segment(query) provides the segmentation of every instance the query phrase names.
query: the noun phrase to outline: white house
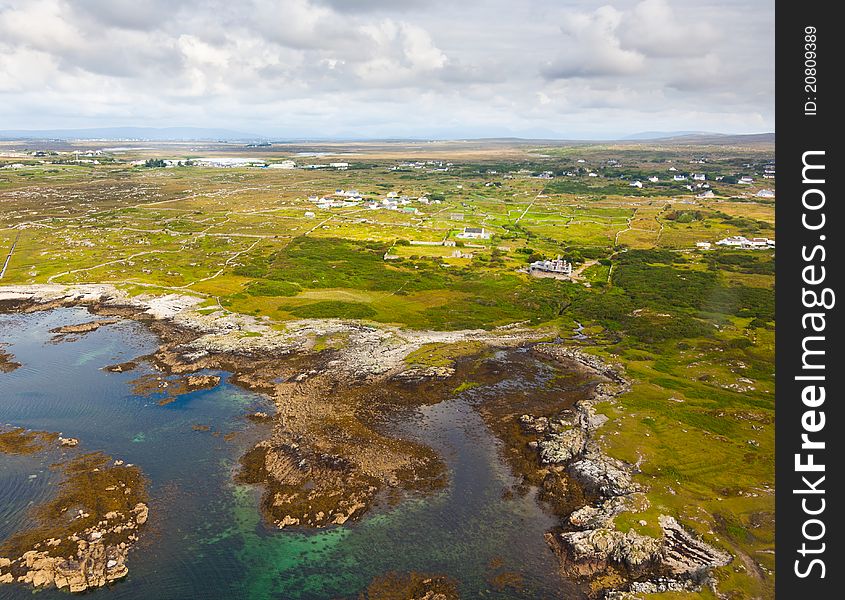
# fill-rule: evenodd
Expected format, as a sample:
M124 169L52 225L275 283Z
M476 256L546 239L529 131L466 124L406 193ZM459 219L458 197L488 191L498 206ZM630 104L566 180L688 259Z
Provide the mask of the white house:
M774 198L776 193L772 190L764 189L759 191L756 195L757 197L764 198Z
M748 185L749 184L753 184L754 181L752 177L748 176L742 176L738 181L739 184L744 184Z
M696 242L696 247L702 250L709 250L711 247L711 243L709 242Z
M572 267L571 263L562 259L559 254L555 260L543 260L532 262L529 266L529 273L536 276L569 276L572 272Z
M457 234L457 237L461 239L489 239L492 235L483 228L469 227L465 227L461 233Z
M650 176L649 178L648 176L648 181L652 183L657 183L659 180L660 179L656 176Z
M749 239L742 236L731 236L715 242L717 245L747 249L766 249L775 247L775 240L759 237Z
M743 236L731 236L715 242L717 245L729 247L741 247L747 242L747 238Z
M307 218L315 218L315 213L311 211L307 211L304 213L304 217Z
M702 173L700 174L693 174L692 179L698 181L702 181L706 180L706 174Z
M677 174L673 176L673 180L676 181L683 181L687 179L687 176L682 174Z
M643 187L643 184L639 181L635 181L628 184L632 187L641 188Z

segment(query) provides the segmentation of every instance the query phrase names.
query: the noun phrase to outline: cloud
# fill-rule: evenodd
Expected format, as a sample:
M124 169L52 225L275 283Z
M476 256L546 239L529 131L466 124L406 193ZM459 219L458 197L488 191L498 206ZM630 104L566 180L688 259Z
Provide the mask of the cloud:
M554 79L573 77L588 77L618 75L631 75L642 70L645 63L643 55L636 51L623 48L620 41L618 31L625 15L611 6L603 6L590 13L571 13L561 27L561 31L567 38L566 49L555 61L548 63L542 72L547 78Z
M78 18L87 19L101 26L114 27L133 30L149 30L159 26L174 16L174 12L179 12L191 7L192 2L185 2L177 3L166 0L146 0L142 2L135 0L84 0L74 3L72 8Z
M186 0L174 3L166 0L0 0L0 122L9 129L135 125L185 125L233 128L272 135L304 137L343 136L535 135L568 137L624 134L643 129L671 129L708 129L735 132L773 128L773 11L756 0L620 0L609 5L607 0L467 0L462 3L372 0Z
M432 9L433 2L430 0L318 0L318 3L328 6L340 12L357 13L364 13L368 12L389 10L397 12L402 12L421 8Z
M624 46L654 57L697 56L708 52L710 47L720 38L716 27L703 19L692 17L680 18L666 0L643 0L626 15L624 26L620 28L620 41Z

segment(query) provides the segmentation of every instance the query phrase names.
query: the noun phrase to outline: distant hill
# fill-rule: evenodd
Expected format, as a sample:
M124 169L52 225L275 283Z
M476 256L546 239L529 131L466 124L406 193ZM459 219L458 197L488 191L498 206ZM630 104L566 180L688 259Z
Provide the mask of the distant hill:
M261 136L255 134L222 129L187 127L169 127L163 128L141 127L106 127L102 128L37 130L0 130L0 139L54 139L63 140L78 139L93 140L97 139L118 140L177 141L211 141L221 140L250 141L266 139Z
M664 139L696 135L720 135L701 131L673 131L669 132L665 131L647 131L632 134L619 139L623 140L649 140Z
M656 141L674 143L681 143L716 145L737 145L775 142L775 133L745 134L727 134L704 132L682 132L641 132L621 139L621 141Z
M0 130L0 140L89 140L169 142L178 141L225 141L234 142L281 141L276 138L226 129L190 127L104 127L100 128L37 130ZM389 139L385 138L353 139L314 138L302 141L346 142L356 141L364 143L407 143L411 144L455 142L474 144L506 145L510 144L527 145L541 143L571 145L579 145L611 141L635 143L640 142L658 142L664 144L740 145L770 143L775 141L775 133L749 134L726 134L690 131L676 131L666 132L652 131L638 133L614 140L604 140L504 137L478 138L464 138L459 140Z

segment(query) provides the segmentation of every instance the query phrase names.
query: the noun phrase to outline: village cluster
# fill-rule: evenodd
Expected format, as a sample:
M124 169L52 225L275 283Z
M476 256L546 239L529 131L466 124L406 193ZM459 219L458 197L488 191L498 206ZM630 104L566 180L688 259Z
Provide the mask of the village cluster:
M414 215L421 214L417 207L409 206L413 201L423 205L441 204L441 200L435 199L431 200L426 196L413 197L389 191L383 199L367 199L364 194L355 189L344 190L339 188L333 194L320 197L316 195L309 196L308 200L316 204L317 208L322 209L342 208L359 206L371 210L392 210ZM313 212L308 212L305 216L314 217Z

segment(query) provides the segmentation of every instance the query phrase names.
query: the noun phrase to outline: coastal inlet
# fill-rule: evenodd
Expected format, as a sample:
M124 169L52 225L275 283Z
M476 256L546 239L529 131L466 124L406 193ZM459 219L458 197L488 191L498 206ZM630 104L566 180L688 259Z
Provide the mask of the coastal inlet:
M512 444L521 434L514 412L536 413L543 403L557 403L549 410L564 410L591 389L592 382L581 373L521 348L500 349L459 360L454 376L437 383L395 379L379 387L353 384L337 389L351 401L369 398L370 412L357 417L379 432L432 453L442 467L418 489L381 488L360 518L318 529L293 525L281 530L266 517L266 486L244 483L242 457L274 435L272 419L255 418L255 414L272 416L277 409L265 394L248 390L226 369L206 369L194 374L194 384L139 357L155 353L161 341L143 323L111 316L98 327L71 327L101 319L82 308L57 308L40 312L0 314L0 335L5 355L18 366L1 374L0 421L4 426L48 432L77 440L79 445L26 454L0 452L0 541L36 528L32 508L47 504L60 493L64 474L54 466L66 457L96 452L137 468L145 481L150 515L126 559L127 575L92 593L117 598L332 598L383 597L401 587L429 588L468 598L583 598L584 588L559 576L558 563L543 536L560 521L554 498L543 498L537 484L519 473L519 463L534 456ZM0 599L30 598L32 585L16 583L0 586ZM55 588L44 588L40 598L67 597Z

